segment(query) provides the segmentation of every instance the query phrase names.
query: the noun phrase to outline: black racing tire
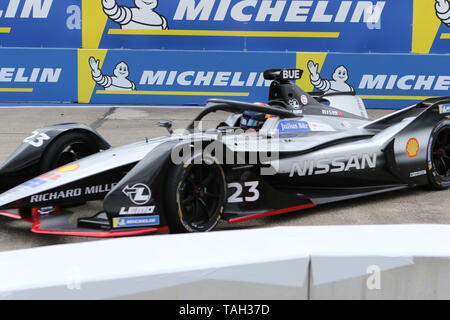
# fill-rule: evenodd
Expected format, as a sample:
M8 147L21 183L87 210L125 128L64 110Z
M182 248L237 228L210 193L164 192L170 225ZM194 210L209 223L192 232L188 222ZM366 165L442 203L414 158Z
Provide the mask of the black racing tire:
M206 159L200 164L191 163L171 166L168 171L168 178L165 187L165 211L170 231L172 233L205 232L211 231L217 225L221 218L223 212L226 193L226 186L225 175L222 167L214 158Z
M69 163L80 159L98 152L101 150L91 135L78 131L73 132L69 132L57 137L45 151L41 158L40 167L42 173L44 173Z
M450 120L443 120L434 129L431 135L428 147L427 166L427 173L430 187L436 190L444 190L450 188Z

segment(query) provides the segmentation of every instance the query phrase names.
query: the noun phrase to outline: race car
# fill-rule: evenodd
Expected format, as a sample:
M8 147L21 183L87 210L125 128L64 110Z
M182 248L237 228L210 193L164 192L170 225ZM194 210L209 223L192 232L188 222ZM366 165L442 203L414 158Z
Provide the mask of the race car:
M160 121L159 125L167 128L168 135L113 148L93 129L84 125L68 123L45 127L34 131L0 168L0 215L32 222L32 232L65 235L108 237L157 233L205 232L214 229L220 220L232 223L311 208L322 204L424 185L440 190L450 188L450 97L428 99L376 120L369 122L363 101L353 93L308 94L293 82L301 78L302 71L295 69L274 69L264 72L265 80L271 80L268 103L251 103L214 99L208 101L206 106L185 130L173 130L170 121ZM103 200L103 210L90 216L71 219L79 204L96 200ZM216 128L202 129L202 118L217 111L231 113Z

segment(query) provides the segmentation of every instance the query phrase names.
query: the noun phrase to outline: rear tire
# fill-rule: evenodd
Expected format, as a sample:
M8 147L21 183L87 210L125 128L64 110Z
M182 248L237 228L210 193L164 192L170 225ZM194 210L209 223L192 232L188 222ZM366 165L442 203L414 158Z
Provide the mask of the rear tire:
M433 189L440 190L444 190L450 188L450 121L444 120L436 126L431 136L428 148L427 165L427 172L429 184Z
M93 154L99 152L100 150L97 144L91 136L82 132L77 131L66 133L56 138L44 153L41 159L40 167L42 174L51 170Z
M202 164L194 164L178 165L169 169L168 179L165 188L166 193L165 200L166 215L171 233L204 232L211 231L218 223L222 216L226 189L225 176L222 168L213 158L204 160Z

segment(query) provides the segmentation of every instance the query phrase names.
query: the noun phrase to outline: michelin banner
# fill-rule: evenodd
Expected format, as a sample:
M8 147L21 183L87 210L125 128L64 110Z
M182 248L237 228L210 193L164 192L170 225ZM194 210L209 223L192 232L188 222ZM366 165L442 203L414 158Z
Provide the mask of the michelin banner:
M79 68L78 80L79 102L84 103L113 103L161 105L161 104L174 105L204 104L208 98L223 98L254 102L267 100L269 82L264 80L263 75L264 70L276 67L294 68L296 64L296 53L231 52L175 51L123 50L88 49L80 49L78 62Z
M179 105L201 105L211 98L224 98L252 102L267 101L270 82L264 80L262 74L264 70L274 68L299 68L304 70L303 78L297 82L305 91L343 92L355 90L369 108L389 108L400 109L427 98L441 96L450 96L450 71L445 66L450 65L450 55L436 54L421 55L411 54L377 54L301 53L262 52L184 51L181 56L179 51L80 49L49 49L1 48L0 53L0 102L72 102L104 104Z
M450 95L450 71L444 67L450 64L450 55L375 54L301 53L219 52L188 51L182 53L174 51L79 49L79 68L79 103L113 103L124 104L175 105L204 104L207 99L217 97L251 102L267 101L269 82L263 79L262 72L267 69L276 68L299 68L305 71L303 77L298 83L305 91L339 92L356 91L369 108L390 108L399 109L430 97Z
M450 65L450 55L382 54L297 53L297 67L305 70L303 78L297 82L306 91L340 92L351 91L356 91L357 95L361 97L368 108L388 108L399 109L411 105L427 98L439 96L450 96L450 70L446 66Z
M6 0L0 2L0 17L1 21L0 30L0 45L3 47L44 47L79 48L81 45L81 0Z
M77 101L77 49L36 49L2 48L0 51L0 101L5 102L73 102Z
M411 52L412 36L413 0L358 1L334 0L315 0L307 1L285 0L173 0L169 1L155 0L83 0L83 48L108 48L198 50L301 51L368 52L400 52L407 53ZM434 9L434 3L430 0L429 5Z

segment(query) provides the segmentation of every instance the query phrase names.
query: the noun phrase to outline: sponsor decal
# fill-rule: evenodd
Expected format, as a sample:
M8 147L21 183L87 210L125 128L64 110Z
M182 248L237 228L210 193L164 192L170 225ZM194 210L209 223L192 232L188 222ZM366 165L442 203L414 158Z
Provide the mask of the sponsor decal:
M5 101L31 101L35 102L44 101L48 102L55 101L77 101L77 90L76 85L77 81L76 72L77 51L73 49L26 48L2 48L0 55L0 59L3 63L0 67L0 91ZM50 139L44 132L35 131L31 136L26 138L24 142L36 147L40 147ZM9 42L4 39L0 31L0 39L4 45ZM38 35L42 32L33 29L33 35ZM21 37L17 35L14 41L18 41ZM48 35L50 31L41 33ZM40 44L35 47L41 47Z
M310 121L308 122L311 129L311 131L328 131L326 132L336 131L334 128L327 124L314 122Z
M423 1L418 0L414 2L413 40L412 47L412 53L448 53L448 48L450 20L450 2L447 0ZM415 12L419 12L419 14L415 14Z
M122 207L119 213L119 215L130 215L149 214L153 214L155 209L155 206L146 206L144 207Z
M2 21L0 29L0 36L3 47L58 47L71 48L80 47L81 43L81 1L71 0L5 0L0 2L0 18ZM51 37L47 35L51 33Z
M83 48L116 48L145 49L205 50L230 50L303 51L314 52L318 51L359 52L410 52L411 46L412 2L407 0L388 1L342 0L317 0L305 1L283 0L176 0L169 1L115 0L89 1L85 0L83 4L83 18L90 22L83 24ZM401 20L397 12L402 12ZM355 42L355 38L365 40ZM376 28L376 33L370 32Z
M4 67L0 68L0 82L6 82L29 83L57 83L59 80L63 69L61 68L17 68L12 66L10 67Z
M372 169L376 168L377 162L377 153L371 154L352 155L350 158L344 157L339 157L331 159L307 160L300 163L294 163L291 168L290 177L292 177L296 174L299 176L324 175L322 174L345 172L352 170L357 170Z
M131 187L128 185L121 191L128 196L131 201L137 205L143 205L148 203L151 199L152 194L150 189L147 185L140 183L138 183L131 186Z
M114 218L113 221L113 227L116 228L136 227L149 226L155 226L160 224L160 217L159 215L155 215L153 216L131 217L126 217Z
M358 89L365 90L367 89L372 90L413 90L417 91L428 90L438 91L449 90L450 86L450 76L446 75L424 75L408 74L404 75L394 74L364 74L361 78Z
M420 146L418 140L415 138L410 138L407 143L406 146L406 152L409 158L415 158L419 152L420 148Z
M437 16L442 22L443 23L450 27L450 2L447 0L436 0L436 4L435 6L436 10L436 14Z
M42 179L38 178L36 178L22 184L22 185L27 187L34 188L38 187L48 182L47 181L47 180Z
M168 50L164 52L152 51L120 50L104 50L82 49L79 53L79 101L87 103L145 103L151 95L153 103L161 103L169 101L175 104L203 103L210 97L236 97L247 102L264 101L267 97L267 89L272 82L264 79L263 72L275 64L295 65L295 53L226 52L186 52L181 61L176 51ZM216 61L222 61L219 66Z
M322 114L324 115L335 116L343 116L343 112L339 111L331 110L322 110Z
M308 122L304 121L286 120L279 122L277 130L281 133L298 132L306 132L311 131Z
M410 176L411 178L420 176L428 174L427 173L427 171L426 170L423 170L419 171L410 173Z
M133 91L137 89L134 82L128 79L129 73L129 67L125 62L121 62L116 65L113 72L113 75L104 75L100 69L100 61L93 57L89 57L89 62L92 72L92 78L95 82L106 90L111 91Z
M59 179L60 177L59 175L52 173L47 173L26 182L21 185L22 186L33 188L39 187L40 186L48 182L48 180L55 181Z
M148 1L140 0L135 0L133 7L118 5L116 0L103 0L102 3L104 13L108 16L109 19L120 25L121 29L144 30L168 30L169 28L167 20L163 15L159 14L156 10L158 6L158 0L152 0Z
M355 91L353 87L347 83L349 76L347 67L341 65L335 69L332 75L332 79L323 79L319 73L319 64L314 62L310 60L307 65L310 73L310 82L316 89L325 93L346 92L351 92Z
M289 102L289 105L293 107L296 111L297 110L300 108L300 104L298 100L294 98L290 99L289 98L288 104Z
M56 171L61 172L72 172L77 170L81 167L80 166L79 164L68 164L56 169Z
M53 173L46 173L38 177L41 178L46 179L54 181L58 180L61 176L57 174Z
M233 203L254 202L260 199L259 181L247 181L249 182L242 183L236 182L238 183L229 183L228 186L229 189L235 189L233 193L232 192L227 201L229 203Z
M202 0L198 1L190 0L179 0L177 8L174 16L174 20L185 20L190 21L207 20L226 23L226 16L237 22L260 22L270 18L270 22L277 23L307 22L314 23L342 23L346 22L353 23L364 23L377 22L381 17L386 1L380 1L375 4L365 1L356 1L355 6L349 7L348 3L341 2L340 5L331 9L330 1L319 1L319 4L314 1L308 1L300 4L295 2L281 1L272 7L272 3L264 0L252 0L254 1L242 0L233 2L221 0L219 6L214 6L215 2L220 2L213 0Z
M301 52L297 54L297 65L307 71L307 75L297 82L307 92L312 91L339 92L356 91L358 97L363 98L364 105L369 108L376 108L382 106L397 109L431 97L447 96L450 89L450 74L440 66L448 64L448 57L442 56L403 54L376 54L372 55L356 54L314 53Z
M306 95L301 95L301 101L303 105L307 105L308 103L308 99Z
M441 105L439 106L439 110L440 114L445 114L449 113L450 115L450 104L444 104L446 105Z
M301 79L303 71L299 69L283 69L281 72L281 78L284 80L296 80Z
M77 188L59 191L47 193L39 194L31 196L30 203L42 202L47 201L57 200L78 197L85 195L89 195L105 193L111 191L116 184L115 182L111 184L100 185L92 186L88 186L84 188Z
M52 206L46 206L48 207L43 207L38 209L38 214L41 215L49 215L53 213L57 213L57 208Z
M248 72L226 71L209 71L181 70L177 71L161 70L143 70L139 81L139 85L158 86L166 85L170 86L174 85L183 86L202 86L225 87L251 87L255 86L260 87L269 87L271 82L264 79L263 72L252 71Z
M85 190L85 195L88 195L102 193L108 192L110 191L115 187L116 183L112 183L111 185L105 184L107 185L101 185L91 186L85 187L84 192Z

